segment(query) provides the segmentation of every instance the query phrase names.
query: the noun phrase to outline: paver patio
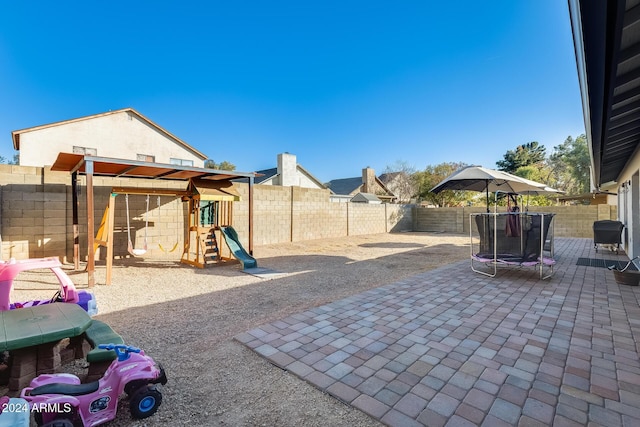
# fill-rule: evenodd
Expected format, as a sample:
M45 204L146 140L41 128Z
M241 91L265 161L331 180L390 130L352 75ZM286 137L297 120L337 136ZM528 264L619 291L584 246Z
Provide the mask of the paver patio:
M556 243L556 271L552 278L542 281L532 268L503 267L494 279L472 272L468 261L459 262L258 327L235 338L275 365L287 370L322 390L391 426L465 426L536 425L573 426L593 425L614 426L640 426L640 361L639 354L640 324L639 287L616 285L612 272L604 268L576 265L578 258L627 259L605 250L595 253L591 239L558 239Z

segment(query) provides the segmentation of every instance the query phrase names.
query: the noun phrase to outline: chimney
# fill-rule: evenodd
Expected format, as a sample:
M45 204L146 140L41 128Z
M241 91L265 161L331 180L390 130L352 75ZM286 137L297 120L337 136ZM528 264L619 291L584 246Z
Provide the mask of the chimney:
M375 194L375 190L376 186L375 181L375 172L371 167L363 168L362 173L363 191L361 192Z
M291 154L285 152L277 155L277 171L280 177L280 186L295 186L299 185L297 174L297 160L295 155Z

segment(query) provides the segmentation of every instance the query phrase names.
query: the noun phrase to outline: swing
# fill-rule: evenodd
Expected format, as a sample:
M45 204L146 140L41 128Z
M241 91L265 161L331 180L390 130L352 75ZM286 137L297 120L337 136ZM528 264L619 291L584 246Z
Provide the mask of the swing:
M176 242L170 250L166 250L160 243L158 245L161 250L165 253L170 253L174 252L177 248L179 244L179 241L176 241ZM160 219L161 198L160 196L157 197L158 211L158 216Z
M128 252L133 256L140 256L144 255L147 251L147 232L148 222L149 200L149 195L147 195L146 200L146 208L145 225L144 246L142 249L138 249L134 248L131 239L129 211L129 201L128 194L125 195L126 209L127 228L128 238Z

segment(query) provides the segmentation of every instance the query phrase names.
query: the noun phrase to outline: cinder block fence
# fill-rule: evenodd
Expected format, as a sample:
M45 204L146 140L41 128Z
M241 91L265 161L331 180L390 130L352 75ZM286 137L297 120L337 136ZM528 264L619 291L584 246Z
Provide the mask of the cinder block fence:
M388 232L413 229L413 213L410 206L396 205L375 205L329 202L329 191L292 187L258 186L254 186L254 242L256 246L267 244ZM10 165L0 165L0 236L2 240L2 259L57 256L70 263L73 255L73 229L71 179L69 173L53 172L48 168L25 167ZM185 237L186 203L168 196L150 196L148 210L145 195L130 195L127 212L124 194L117 197L114 224L114 251L116 256L127 256L127 213L129 218L131 236L135 247L141 247L146 240L148 250L146 256L167 259L180 259ZM187 181L167 181L136 179L119 179L94 177L94 220L97 231L113 187L163 188L177 190L186 190ZM248 245L248 185L235 184L243 199L233 205L233 224L244 245ZM79 189L79 226L80 258L86 259L87 225L85 178L81 176ZM177 251L170 251L177 243Z
M254 245L260 245L401 231L469 233L469 213L484 212L485 208L419 208L409 205L342 203L329 202L329 191L294 187L264 186L256 185L254 189ZM53 172L47 168L0 165L0 236L2 240L2 259L57 256L68 262L73 259L73 233L71 179L69 173ZM134 246L141 247L146 239L148 250L147 256L179 260L185 240L186 205L177 198L150 196L148 210L145 195L131 195L129 199L129 216L130 230ZM607 205L584 206L530 207L531 211L555 212L555 235L561 237L593 237L593 221L616 218L616 207ZM94 182L94 219L97 230L113 187L164 188L178 190L186 189L187 181L165 181L138 179L117 179L95 177ZM127 212L124 196L118 196L116 201L114 247L116 257L127 256ZM236 184L242 200L233 204L233 223L244 245L248 245L248 189L246 184ZM80 258L87 259L86 198L83 177L79 189Z
M593 238L593 222L601 220L615 220L617 216L617 207L609 205L582 205L578 206L556 206L546 207L532 206L527 209L531 212L554 213L554 236L559 237L572 237ZM469 234L470 223L469 214L486 212L486 208L472 207L462 208L420 208L414 209L414 231L448 232ZM498 208L498 211L505 211L505 208ZM475 224L471 224L471 226L475 229Z

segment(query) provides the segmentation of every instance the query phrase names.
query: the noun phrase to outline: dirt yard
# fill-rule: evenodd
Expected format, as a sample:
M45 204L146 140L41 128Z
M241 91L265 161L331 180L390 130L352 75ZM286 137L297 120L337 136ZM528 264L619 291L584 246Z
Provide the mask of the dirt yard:
M223 426L375 426L378 422L316 389L298 378L272 365L234 340L233 336L265 323L447 264L469 258L469 236L423 233L397 233L262 246L254 250L259 266L286 273L279 278L265 280L241 272L239 263L201 270L182 265L175 260L180 254L168 254L165 260L115 260L112 286L97 285L94 289L100 311L96 318L106 322L122 335L127 343L140 347L165 367L170 382L162 388L163 402L155 416L139 421L131 420L126 400L122 398L117 417L109 426L219 425ZM56 288L51 272L23 272L14 284L13 301L49 298ZM67 271L79 288L86 289L86 273ZM78 361L64 367L68 371L82 373L85 364ZM104 267L98 265L97 282L104 283ZM0 396L7 390L0 388Z

